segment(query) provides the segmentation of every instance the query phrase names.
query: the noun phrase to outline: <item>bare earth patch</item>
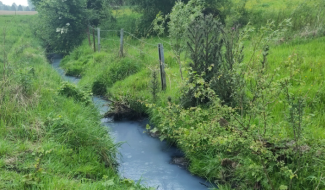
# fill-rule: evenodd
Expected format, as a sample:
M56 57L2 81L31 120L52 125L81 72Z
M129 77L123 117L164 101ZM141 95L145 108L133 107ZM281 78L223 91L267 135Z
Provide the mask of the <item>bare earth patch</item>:
M38 13L37 11L10 11L0 10L0 15L34 15Z

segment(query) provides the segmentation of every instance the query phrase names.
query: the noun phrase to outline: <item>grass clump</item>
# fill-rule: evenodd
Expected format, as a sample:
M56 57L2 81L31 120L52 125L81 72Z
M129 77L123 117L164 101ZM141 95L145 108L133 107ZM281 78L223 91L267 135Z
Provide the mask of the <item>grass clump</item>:
M63 82L59 90L59 94L61 95L65 95L67 97L71 97L75 100L79 102L82 102L87 104L87 105L91 103L90 96L93 94L85 92L79 89L78 87L71 83L67 82Z

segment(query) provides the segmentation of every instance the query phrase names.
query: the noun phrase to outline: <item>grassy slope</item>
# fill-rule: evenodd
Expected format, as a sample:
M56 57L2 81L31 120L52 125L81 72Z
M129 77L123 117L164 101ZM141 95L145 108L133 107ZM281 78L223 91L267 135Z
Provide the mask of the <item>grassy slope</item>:
M71 63L74 62L74 66L79 65L80 60L87 59L88 63L84 64L81 72L83 77L81 81L82 86L87 89L91 88L93 83L103 76L106 80L102 80L106 90L105 96L121 100L127 99L135 109L144 111L144 107L132 102L136 102L138 100L152 102L152 98L150 90L150 86L152 70L157 69L157 49L150 44L156 44L168 39L158 39L156 38L144 39L145 43L135 40L131 37L126 39L126 55L123 59L118 57L119 38L115 35L111 36L105 36L102 44L103 48L101 53L92 53L86 42L68 57L66 57L65 69L71 68ZM323 52L325 48L325 37L317 37L319 38L298 39L284 43L271 45L268 60L271 72L276 68L280 69L277 74L278 79L290 76L289 68L293 66L292 61L295 60L294 64L297 66L298 76L305 82L291 86L291 92L297 95L301 95L307 93L311 97L316 97L316 93L318 99L308 99L306 113L310 122L306 136L309 139L320 140L324 138L324 126L325 88L323 84L325 71L324 67L325 63L325 56ZM173 58L173 53L165 42L167 70L167 84L168 88L166 92L160 92L158 100L156 103L159 107L167 105L167 97L171 97L174 102L178 102L180 95L180 89L184 83L181 79L178 66ZM215 165L213 158L208 156L203 160L199 160L203 157L191 158L192 164L191 171L199 175L207 177L214 177L213 169L206 167L207 163ZM268 11L272 13L278 7L284 7L282 1L258 1L250 0L247 5L247 9L255 9L259 7L258 11ZM274 121L282 122L285 118L283 112L285 108L282 104L283 97L279 97L273 110ZM128 73L128 69L119 67L118 64L123 64L126 62L131 62L131 64L139 66L139 69L134 69L132 73ZM246 59L250 57L252 47L247 45L245 51ZM279 133L284 137L291 135L290 132ZM96 61L96 57L101 55L106 58ZM261 6L262 3L272 4L272 6ZM123 76L119 78L117 73L122 73ZM185 68L187 63L182 63ZM155 114L150 116L155 119ZM302 1L295 1L297 4ZM145 52L143 55L139 51Z
M31 28L33 17L19 16L0 16L1 34L3 27L7 27L7 32L5 48L0 49L2 54L4 49L8 55L8 64L6 70L6 78L4 82L3 66L4 58L0 57L0 83L1 87L0 92L0 189L119 189L141 189L141 187L126 179L121 180L114 169L116 148L109 136L106 129L100 126L100 117L95 107L91 105L87 106L81 102L77 102L72 99L57 94L63 79L51 68L45 57L44 51L39 42L33 38Z
M325 56L323 52L325 48L325 37L313 39L302 39L285 44L271 46L270 55L268 58L270 69L280 68L277 78L283 78L291 75L288 71L290 66L289 62L299 56L301 60L298 65L299 75L306 82L292 87L292 93L302 95L308 92L309 97L313 97L318 93L319 99L307 100L308 104L305 115L309 115L310 123L307 134L308 139L320 140L324 138L324 122L325 114L323 109L325 106L325 89L323 82L325 73L324 64ZM152 96L150 91L151 71L157 64L156 60L150 56L156 54L156 49L149 47L144 51L150 54L146 55L142 58L134 58L138 52L132 48L128 49L125 59L117 57L118 44L113 44L108 41L104 41L103 46L103 51L89 56L97 56L100 54L106 55L106 59L90 64L86 64L80 84L89 89L93 83L98 77L104 75L108 77L106 84L108 98L123 100L128 100L131 106L138 111L146 109L135 102L140 101L152 102ZM184 84L180 77L178 65L171 58L172 55L167 53L167 84L168 88L166 92L159 92L157 106L163 106L167 105L167 97L172 97L173 102L177 103L180 96L180 87ZM215 174L208 169L206 163L214 164L213 157L209 156L203 158L199 156L197 157L191 157L192 164L191 171L198 175L208 177L214 177ZM116 81L116 75L119 73L126 73L128 69L116 69L117 65L122 64L126 62L131 62L136 65L142 65L136 73ZM284 112L285 108L281 102L286 98L282 97L277 100L276 106L273 108L274 122L280 122L285 120ZM291 135L290 128L288 131L279 133L284 138ZM250 52L250 48L246 48L246 59L248 59ZM157 39L148 39L147 42L155 43ZM87 44L77 49L88 49ZM150 114L153 120L156 114ZM135 46L137 42L133 42Z

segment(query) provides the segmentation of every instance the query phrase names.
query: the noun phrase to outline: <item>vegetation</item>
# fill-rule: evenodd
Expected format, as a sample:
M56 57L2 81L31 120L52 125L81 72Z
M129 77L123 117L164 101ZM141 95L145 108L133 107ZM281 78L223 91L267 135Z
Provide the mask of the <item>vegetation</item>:
M48 52L54 51L58 52L67 53L79 45L84 37L85 32L89 24L90 25L97 26L100 19L106 19L110 18L110 11L107 2L102 0L92 1L81 0L67 1L58 0L52 1L45 1L33 0L33 3L37 6L38 14L38 21L36 33L43 41L44 45L47 49Z
M160 37L154 37L138 39L128 34L124 43L125 58L118 57L119 38L114 32L103 33L104 38L101 53L93 53L86 42L66 57L63 66L66 70L75 67L81 68L79 72L82 76L80 84L83 88L95 91L99 87L102 95L114 100L117 105L121 104L140 113L144 112L149 114L153 126L151 132L159 132L161 138L177 144L185 153L191 164L189 169L192 173L206 178L218 185L220 189L320 189L325 188L324 171L324 114L323 109L325 105L323 79L325 72L323 65L324 55L321 51L324 47L324 22L323 1L258 1L250 0L238 2L234 0L230 8L225 11L225 17L215 21L206 11L208 6L200 14L188 12L184 3L177 3L168 17L159 14L153 25ZM158 69L157 50L155 44L164 42L167 82L167 91L158 91L155 71ZM125 8L128 13L116 18L118 22L140 16ZM128 70L119 64L129 62L137 66ZM95 60L101 55L105 58Z
M25 28L32 22L20 17L1 17L4 26L0 75L1 79L0 100L0 182L0 188L10 189L19 188L59 188L110 189L142 188L126 179L122 181L116 174L116 146L99 123L99 115L88 99L91 92L112 100L115 109L106 116L114 115L116 119L126 116L132 119L148 115L151 122L149 130L181 148L190 162L189 169L193 174L206 178L221 189L325 189L325 178L324 109L325 105L324 68L325 25L324 0L305 1L301 0L282 1L274 0L221 0L192 0L184 2L136 0L128 1L133 7L115 7L112 13L109 5L122 5L124 1L110 1L105 4L101 1L38 1L33 1L40 13L37 22L41 23L35 32L51 50L67 53L61 64L68 75L82 77L78 87L62 81L49 67L39 45L31 36L32 32ZM94 52L93 47L85 37L88 24L99 25L102 30L101 52ZM160 90L157 43L163 43L165 50L165 59L167 90ZM119 56L119 31L122 27L126 30L124 40L124 56Z
M0 172L0 189L122 189L144 189L129 179L120 179L116 171L116 158L117 145L113 143L106 130L100 124L100 116L97 109L91 104L86 104L91 100L86 92L70 84L65 83L49 64L45 56L43 47L40 46L41 42L33 37L31 24L36 20L34 16L1 16L0 20L2 41L0 47L1 51L0 62Z

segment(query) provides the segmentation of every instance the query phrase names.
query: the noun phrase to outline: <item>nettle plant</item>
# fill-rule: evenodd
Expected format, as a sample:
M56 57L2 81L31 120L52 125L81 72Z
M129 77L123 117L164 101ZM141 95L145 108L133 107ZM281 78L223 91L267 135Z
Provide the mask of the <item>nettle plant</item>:
M206 80L206 72L190 72L190 79L186 85L188 90L182 91L187 93L195 88L192 95L196 100L204 102L207 98L210 104L198 104L188 108L169 102L168 107L158 107L153 104L147 104L153 116L152 120L156 127L153 131L159 131L162 139L168 139L177 143L192 162L190 170L199 175L207 177L221 187L223 183L237 189L316 189L325 187L325 182L322 176L325 170L322 157L324 150L321 142L310 139L305 130L310 124L309 116L305 114L306 101L312 101L313 97L309 97L308 92L304 94L294 93L293 87L298 84L303 84L300 68L302 58L295 54L291 55L292 59L288 68L290 75L285 77L278 74L281 68L273 68L267 60L272 42L281 37L290 25L290 20L286 20L277 26L272 22L250 35L255 29L249 26L235 34L223 30L227 52L218 71L215 80L225 76L229 77L227 80L231 87L233 106L226 105L213 88L213 80ZM251 41L251 56L245 62L242 56L243 41L249 37ZM279 120L278 105L282 103L281 115L286 116ZM212 64L206 70L212 70Z

